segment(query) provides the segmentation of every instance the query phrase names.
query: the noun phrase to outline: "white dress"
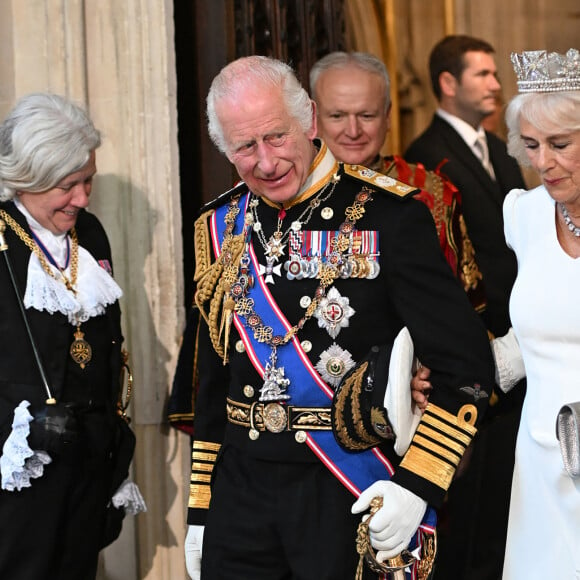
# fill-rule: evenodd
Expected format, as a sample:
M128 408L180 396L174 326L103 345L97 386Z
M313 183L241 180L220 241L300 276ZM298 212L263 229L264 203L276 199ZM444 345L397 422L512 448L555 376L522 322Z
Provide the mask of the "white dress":
M572 479L565 470L555 430L556 418L562 405L580 400L580 259L574 259L564 252L557 239L555 220L555 203L543 186L530 191L516 190L509 193L504 204L505 233L508 244L515 251L518 261L518 273L510 301L511 320L521 349L527 376L527 389L517 441L503 580L580 580L580 478Z

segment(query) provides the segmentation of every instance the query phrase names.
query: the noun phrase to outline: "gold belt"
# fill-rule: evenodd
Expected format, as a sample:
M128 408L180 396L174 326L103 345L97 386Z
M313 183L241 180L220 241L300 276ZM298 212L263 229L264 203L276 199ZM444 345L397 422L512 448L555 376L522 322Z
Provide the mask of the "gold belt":
M312 430L332 430L330 407L301 407L281 404L276 402L266 403L260 403L256 402L249 404L234 401L227 398L227 416L230 423L246 427L257 432L266 430L276 434L285 431Z

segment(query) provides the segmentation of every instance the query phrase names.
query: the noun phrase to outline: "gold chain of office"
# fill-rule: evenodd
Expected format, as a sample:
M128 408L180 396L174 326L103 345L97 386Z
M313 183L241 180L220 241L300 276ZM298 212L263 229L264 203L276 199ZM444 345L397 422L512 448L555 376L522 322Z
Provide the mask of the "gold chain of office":
M70 277L66 276L63 268L57 267L61 277L56 276L54 272L51 268L41 248L5 210L0 210L0 216L6 223L24 243L37 257L43 270L51 277L56 280L64 283L66 288L76 296L76 286L78 271L78 238L75 227L70 230L71 244L70 267ZM81 324L79 321L76 325L75 337L70 347L69 351L72 358L83 370L92 357L92 350L90 345L84 338L84 334L80 328Z
M240 279L240 263L236 269L236 276L225 281L230 287L224 310L234 311L246 319L246 325L252 329L255 339L261 343L265 343L274 348L287 344L314 314L324 296L328 287L332 285L339 276L343 256L350 246L350 236L355 229L356 221L364 215L365 211L364 206L368 201L372 201L372 190L364 186L355 197L353 204L345 209L345 220L339 227L338 234L331 240L331 247L333 254L327 262L321 266L317 275L319 284L307 309L304 316L283 335L274 335L272 327L265 325L254 309L254 300L245 296L245 291L235 292L236 286ZM227 240L232 237L233 223L232 215L237 213L237 200L232 200L225 218L226 228L224 239L224 247ZM232 255L226 252L222 254L224 261L224 272L232 272L232 268L226 268Z

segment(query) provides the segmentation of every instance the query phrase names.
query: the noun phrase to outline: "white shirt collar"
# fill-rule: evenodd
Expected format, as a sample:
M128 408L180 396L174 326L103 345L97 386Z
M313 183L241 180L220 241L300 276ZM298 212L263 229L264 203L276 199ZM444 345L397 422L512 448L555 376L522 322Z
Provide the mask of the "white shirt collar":
M436 114L449 123L473 151L475 143L480 136L486 137L484 129L480 126L476 129L462 119L438 107Z
M318 153L312 163L309 174L297 197L300 197L309 190L317 191L323 183L327 182L331 174L335 173L338 169L338 163L330 150L323 140L319 140L320 147Z

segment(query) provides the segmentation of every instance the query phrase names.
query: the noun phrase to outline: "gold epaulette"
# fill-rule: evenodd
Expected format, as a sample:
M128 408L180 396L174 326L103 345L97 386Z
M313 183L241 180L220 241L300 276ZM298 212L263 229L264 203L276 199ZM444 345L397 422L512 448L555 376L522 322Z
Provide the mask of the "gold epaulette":
M210 486L211 476L221 444L202 441L194 441L192 453L192 463L190 483L190 490L188 508L208 509L211 497L211 490Z
M356 165L344 164L344 170L345 174L372 185L393 195L398 198L407 198L421 191L415 187L409 185L390 177L360 165Z
M429 404L425 410L411 444L399 466L429 481L447 492L460 459L477 431L474 426L477 416L477 408L473 405L466 405L462 406L457 416L433 404Z
M194 228L195 271L194 276L194 281L197 282L201 279L212 263L211 256L211 249L209 225L209 220L216 210L207 210L195 221Z

